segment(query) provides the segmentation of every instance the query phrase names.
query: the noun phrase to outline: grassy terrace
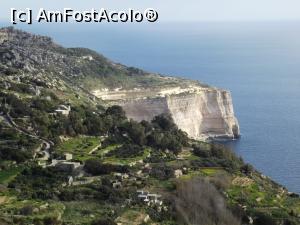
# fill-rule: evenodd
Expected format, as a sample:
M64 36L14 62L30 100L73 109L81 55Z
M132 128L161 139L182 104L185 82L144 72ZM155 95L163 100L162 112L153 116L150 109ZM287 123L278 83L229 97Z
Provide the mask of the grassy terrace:
M21 172L23 168L21 167L13 167L11 168L6 170L0 171L0 184L7 184L11 181Z
M100 148L101 141L100 137L81 136L79 137L72 138L60 144L55 150L57 153L61 154L65 153L69 153L73 154L73 157L75 160L84 161L87 159L91 158L91 152L98 149L99 146Z
M253 175L251 181L252 182L248 182L237 184L233 180L232 184L227 191L229 203L232 204L241 203L249 208L249 210L256 210L265 213L272 214L276 218L280 219L283 218L287 218L291 213L296 215L300 215L300 207L298 199L289 197L285 191L283 191L277 187L273 186L268 181L261 179L258 175ZM243 176L242 179L246 179Z
M97 149L97 150L92 153L91 154L91 155L96 156L100 158L102 158L109 152L114 150L121 145L114 144L112 145L110 145L104 148L101 148L101 147Z
M120 158L113 156L109 157L105 157L104 160L105 163L115 164L122 165L130 165L132 163L136 163L144 159L148 156L151 151L148 147L146 150L145 148L143 155L137 157L129 158ZM115 148L118 146L113 146L110 148L114 147ZM112 148L111 150L113 150Z
M100 217L104 215L113 211L113 207L112 207L108 205L106 206L102 203L90 201L73 201L69 202L64 202L65 208L64 212L62 216L62 217L66 223L78 224L79 225L86 224L86 225L90 224L91 218L98 217ZM76 221L75 223L73 222Z
M130 209L123 212L123 214L115 220L117 221L115 222L120 223L126 225L136 225L143 224L144 219L146 216L147 215L145 211L144 213L143 210L137 209Z
M9 199L6 203L2 205L0 203L0 210L3 212L14 212L16 215L22 209L29 206L36 209L37 213L34 215L26 217L26 225L27 224L32 224L33 218L39 219L37 218L52 217L60 217L65 208L65 207L62 203L51 201L47 201L49 202L34 200L18 201L17 199L13 198L9 198ZM24 218L25 218L25 216L19 216Z
M79 137L75 137L65 141L58 146L55 150L58 154L70 153L73 154L74 160L84 161L90 158L102 158L105 163L124 165L129 165L132 163L136 163L141 160L145 159L149 154L151 150L149 148L145 149L143 155L137 157L129 158L119 158L115 156L104 156L109 152L114 150L121 145L111 145L101 149L101 138L98 137L82 136Z

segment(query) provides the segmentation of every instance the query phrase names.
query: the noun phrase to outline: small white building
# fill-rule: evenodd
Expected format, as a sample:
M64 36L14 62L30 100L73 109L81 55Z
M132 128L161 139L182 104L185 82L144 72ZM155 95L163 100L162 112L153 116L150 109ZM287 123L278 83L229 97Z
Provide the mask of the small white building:
M71 110L71 107L69 106L63 105L59 105L59 107L54 111L56 112L66 116L68 116Z
M74 182L74 178L72 176L68 176L68 186L72 186L73 182Z
M68 161L73 159L73 155L70 153L64 153L64 160L67 160Z
M124 180L129 178L129 175L126 173L114 173L114 176L119 179L122 180Z
M174 171L174 176L177 178L181 177L183 174L182 170L178 169Z
M122 187L122 183L118 181L113 181L113 183L112 184L114 189L118 189Z
M163 203L163 202L161 199L160 201L161 195L156 194L152 194L146 191L141 190L137 190L138 196L136 196L148 205L152 205L150 204L157 205L161 206Z

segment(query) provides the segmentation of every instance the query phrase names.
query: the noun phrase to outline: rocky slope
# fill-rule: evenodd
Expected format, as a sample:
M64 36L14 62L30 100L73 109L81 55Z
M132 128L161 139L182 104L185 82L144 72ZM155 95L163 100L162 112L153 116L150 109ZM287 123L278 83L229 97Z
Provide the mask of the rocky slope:
M197 138L217 137L222 138L235 138L239 136L239 126L234 114L231 96L228 91L210 87L194 81L148 73L138 69L117 64L90 50L78 48L66 49L54 43L50 38L31 34L11 28L2 28L0 32L0 66L1 82L16 82L29 84L34 87L41 85L49 89L64 92L68 86L80 94L84 94L89 97L95 96L109 104L118 104L123 106L129 118L137 120L150 120L156 115L163 113L171 114L178 127L187 132L190 137Z

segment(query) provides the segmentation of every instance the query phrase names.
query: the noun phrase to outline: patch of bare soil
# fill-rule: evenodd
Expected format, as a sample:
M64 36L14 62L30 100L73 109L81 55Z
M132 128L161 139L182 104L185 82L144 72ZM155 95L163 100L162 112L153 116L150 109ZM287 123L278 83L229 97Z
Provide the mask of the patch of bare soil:
M246 177L236 177L232 182L233 185L242 186L240 187L245 187L249 186L255 182L251 179Z

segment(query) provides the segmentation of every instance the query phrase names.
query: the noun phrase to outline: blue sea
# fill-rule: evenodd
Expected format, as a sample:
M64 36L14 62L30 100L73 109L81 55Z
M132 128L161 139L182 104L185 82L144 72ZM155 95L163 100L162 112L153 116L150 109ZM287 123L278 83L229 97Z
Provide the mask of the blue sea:
M123 24L113 25L96 24L92 25L64 25L24 26L25 30L52 36L56 42L68 47L87 47L93 49L114 60L123 64L138 67L148 71L171 75L180 76L201 81L208 84L230 90L232 94L235 112L240 124L242 137L237 141L226 144L262 172L287 187L292 191L300 193L300 22L273 22L215 23L202 23L161 23L134 25L127 25Z

